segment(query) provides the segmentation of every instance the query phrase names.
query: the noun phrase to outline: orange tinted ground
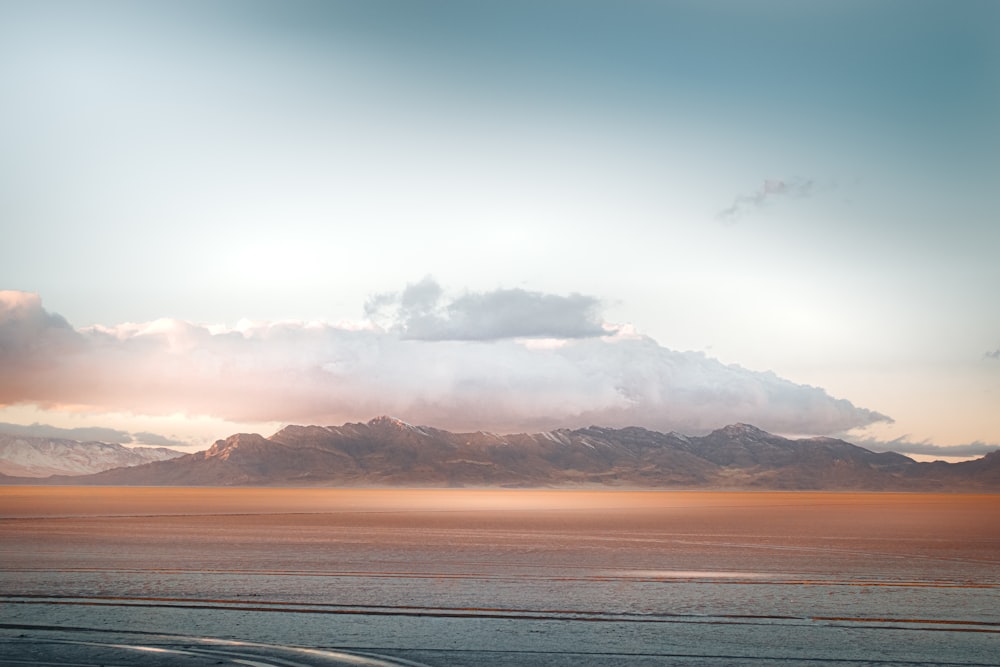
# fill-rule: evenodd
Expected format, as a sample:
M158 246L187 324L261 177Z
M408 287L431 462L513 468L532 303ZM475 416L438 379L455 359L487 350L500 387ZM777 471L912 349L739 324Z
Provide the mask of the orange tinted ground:
M19 649L31 664L136 664L130 660L88 659L77 654L40 659L34 649L51 637L75 640L83 627L86 646L121 645L157 636L204 637L393 654L427 665L494 664L510 666L786 664L995 664L1000 628L1000 495L840 493L740 493L568 490L347 490L335 489L0 487L0 656Z
M831 508L838 512L851 507L865 514L873 510L926 510L936 513L1000 511L1000 494L942 494L916 493L646 491L590 490L452 489L390 489L146 487L0 486L0 517L111 515L325 512L369 510L571 510L632 509L637 511L688 508ZM1000 523L994 522L993 528L1000 534Z
M23 522L2 519L132 517L127 526L154 526L160 531L185 532L185 526L203 525L209 516L232 528L321 525L325 527L406 529L527 531L540 537L547 532L571 532L597 536L693 535L722 544L740 536L776 544L791 539L813 543L878 541L880 553L912 554L917 544L939 551L965 547L981 558L1000 563L1000 495L883 493L711 492L552 490L444 490L102 487L44 487L0 486L0 533L23 530Z
M958 528L952 520L963 517L996 518L977 527L1000 536L1000 494L935 494L911 493L636 491L597 490L396 489L237 488L171 487L71 487L0 486L0 518L105 515L228 514L322 513L350 511L393 511L534 510L630 510L641 515L666 512L681 515L693 509L723 516L729 511L749 511L767 509L769 514L789 518L802 512L811 518L841 516L850 525L884 517L887 512L900 519L948 531Z
M671 637L692 631L691 650L716 645L718 628L735 622L727 645L769 656L790 630L783 625L747 644L746 627L762 633L759 618L793 619L803 627L800 646L807 656L816 652L817 625L836 619L870 625L897 622L964 633L1000 637L997 597L1000 586L1000 495L847 493L687 492L563 490L349 490L336 489L0 487L0 598L10 600L8 622L92 627L95 622L155 631L265 637L271 642L319 645L330 632L330 613L345 614L336 630L375 647L397 641L399 618L420 615L429 619L409 640L415 645L467 647L468 625L446 640L440 634L442 619L490 611L556 619L561 614L583 614L609 622L593 650L662 651L663 635L648 627L645 648L635 648L632 633L615 625L620 614L671 624ZM592 632L569 636L548 625L553 635L535 637L550 651L565 651L591 640ZM829 654L839 654L845 638L829 634ZM511 628L481 627L493 643ZM217 615L231 612L235 620L255 626L226 626ZM246 600L251 600L263 617L240 615ZM295 610L285 625L275 625L280 610ZM863 657L882 648L880 640L858 650ZM149 611L135 616L134 603Z

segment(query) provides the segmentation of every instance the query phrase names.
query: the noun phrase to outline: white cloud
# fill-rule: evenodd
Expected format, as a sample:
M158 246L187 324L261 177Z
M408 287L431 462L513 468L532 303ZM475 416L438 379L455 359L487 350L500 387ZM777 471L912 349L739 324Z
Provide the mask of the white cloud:
M703 431L736 421L750 422L771 431L826 434L887 420L885 416L833 398L820 388L796 384L775 375L723 364L700 353L672 351L625 328L604 336L579 337L597 323L594 300L584 296L563 297L512 290L465 296L440 307L441 292L432 281L380 302L399 305L403 330L299 323L242 323L238 330L204 326L173 320L74 330L61 317L44 312L37 296L14 292L0 292L0 355L6 366L0 389L0 404L24 403L86 411L203 415L235 421L335 424L385 414L449 429L530 430L596 424L610 426L638 425L659 430ZM524 324L509 313L532 316L541 303L566 307L564 312ZM421 337L410 332L431 304L435 309ZM514 336L560 337L562 344L528 344ZM495 320L487 319L495 302L501 303Z

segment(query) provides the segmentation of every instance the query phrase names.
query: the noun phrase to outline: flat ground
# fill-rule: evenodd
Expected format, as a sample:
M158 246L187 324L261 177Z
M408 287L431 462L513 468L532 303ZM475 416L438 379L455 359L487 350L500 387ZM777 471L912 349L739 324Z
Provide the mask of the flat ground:
M1000 496L953 494L657 492L644 491L408 490L0 487L0 664L348 664L387 664L464 665L651 665L778 664L995 665L1000 654Z

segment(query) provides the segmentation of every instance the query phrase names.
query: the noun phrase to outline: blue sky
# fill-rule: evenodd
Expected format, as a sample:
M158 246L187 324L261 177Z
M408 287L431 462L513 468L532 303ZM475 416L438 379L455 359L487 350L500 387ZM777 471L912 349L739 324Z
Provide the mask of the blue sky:
M383 407L408 420L469 427L448 409L471 383L480 389L462 415L510 401L496 428L575 426L588 419L637 420L651 427L706 428L711 416L745 418L765 427L816 433L853 425L852 438L938 446L1000 443L1000 310L996 306L1000 157L1000 7L995 2L170 2L1 2L0 7L0 288L41 297L9 296L4 331L32 331L40 341L58 314L87 342L72 352L43 348L30 370L24 364L24 336L6 344L7 378L0 420L156 432L192 441L225 436L231 426L267 427L297 420L367 419ZM280 402L226 340L257 340L275 321L300 327L291 346L267 346L268 370L313 388L295 396L309 410L253 410ZM332 389L327 374L346 354L345 331L365 331L365 379L342 372ZM819 388L832 402L793 421L786 414L803 400L771 385L771 376L797 387ZM134 401L100 387L123 386L127 367L152 375L132 387L166 402ZM245 386L263 385L240 400L215 402L235 365ZM848 400L858 414L831 420L836 399ZM625 356L621 342L626 338L654 344ZM110 354L94 326L123 346ZM733 367L754 374L746 387ZM511 401L514 388L532 400Z

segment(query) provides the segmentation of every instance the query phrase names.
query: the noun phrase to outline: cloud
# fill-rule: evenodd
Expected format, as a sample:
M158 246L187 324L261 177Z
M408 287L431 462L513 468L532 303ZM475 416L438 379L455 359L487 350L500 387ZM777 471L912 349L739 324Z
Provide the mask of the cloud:
M718 213L716 217L725 222L733 222L747 213L764 207L778 198L800 198L809 196L814 193L815 184L813 180L799 180L787 181L780 179L766 179L758 190L748 195L737 195L730 206Z
M387 413L413 422L460 430L520 431L591 425L635 426L695 433L740 420L772 431L825 434L889 420L880 414L832 397L819 388L796 384L772 374L724 364L701 353L672 351L626 328L587 337L597 326L596 304L587 297L558 297L519 290L501 290L444 301L437 284L426 280L393 297L374 297L375 311L389 304L397 311L396 328L285 322L241 325L237 330L172 320L73 330L59 317L45 312L36 296L0 296L21 306L1 309L0 334L30 328L36 338L14 335L0 339L0 347L9 363L0 384L1 404L25 403L90 412L127 412L150 415L206 415L233 421L337 424ZM520 336L560 334L565 336L549 346ZM538 309L549 302L565 309L548 320ZM530 325L519 322L515 314L529 315ZM491 306L500 311L493 320L488 316Z
M478 341L492 341L517 338L559 338L570 339L602 336L610 333L600 322L599 311L600 301L593 297L574 293L568 296L553 295L519 289L502 289L480 293L467 293L448 302L444 302L444 290L428 276L418 283L408 285L402 293L387 293L376 295L366 305L366 314L381 321L385 327L401 332L402 338L431 341L457 340Z
M0 292L0 366L17 365L23 367L43 361L44 355L56 350L61 351L70 350L81 342L79 336L63 317L46 312L41 306L41 299L37 294L5 290Z
M0 433L19 436L74 440L84 442L97 442L121 444L126 445L137 444L172 447L177 446L189 446L189 443L153 433L145 432L130 433L122 430L100 427L87 427L65 428L37 423L25 425L0 422Z
M1000 444L993 444L977 441L960 445L946 446L936 445L926 441L914 442L907 440L908 436L903 436L889 441L883 441L872 439L849 438L850 442L877 452L883 452L890 451L904 454L927 455L947 457L960 457L981 456L1000 449Z
M174 439L158 434L147 432L137 432L132 435L131 441L145 445L154 446L174 447L179 446L189 446L190 443Z
M0 433L5 433L10 435L73 440L86 442L95 441L107 443L124 444L131 443L134 439L128 432L115 429L96 427L63 428L37 423L29 425L22 425L6 423L0 423Z
M998 349L984 353L984 358L994 359L996 360L1000 360L1000 347Z

